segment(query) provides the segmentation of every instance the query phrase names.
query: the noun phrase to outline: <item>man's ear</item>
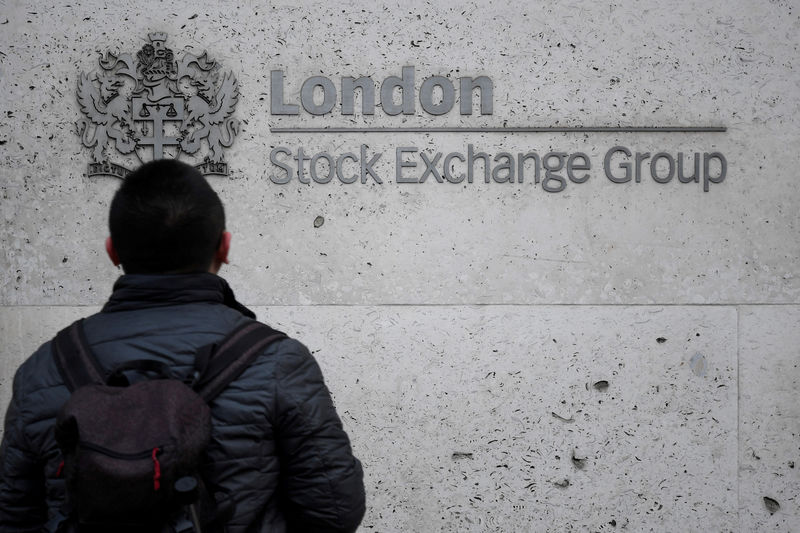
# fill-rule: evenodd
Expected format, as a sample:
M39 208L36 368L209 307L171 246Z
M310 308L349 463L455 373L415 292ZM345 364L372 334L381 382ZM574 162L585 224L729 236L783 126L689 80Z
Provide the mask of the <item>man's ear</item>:
M224 231L221 237L219 246L217 250L215 255L215 259L214 263L220 266L223 264L228 264L229 262L228 256L229 254L232 237L231 233L227 231Z
M113 245L111 237L107 237L105 244L105 248L109 258L115 266L120 266L120 261L118 255Z

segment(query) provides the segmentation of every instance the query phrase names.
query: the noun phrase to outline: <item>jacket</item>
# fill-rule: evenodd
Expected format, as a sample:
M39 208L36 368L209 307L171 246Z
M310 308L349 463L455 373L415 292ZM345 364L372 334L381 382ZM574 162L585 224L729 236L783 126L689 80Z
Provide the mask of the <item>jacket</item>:
M252 364L211 403L212 437L207 452L209 480L215 490L228 494L236 503L236 512L227 527L230 533L303 531L353 531L366 512L362 470L351 449L319 367L305 346L290 337L268 345ZM101 312L84 319L87 340L106 372L128 359L153 359L167 363L180 375L190 375L197 349L220 340L243 321L253 320L254 314L237 302L226 282L215 274L125 275L116 282L112 296ZM69 395L51 354L51 341L41 346L16 372L0 452L0 532L54 531L63 516L61 512L65 498L63 480L57 475L61 458L53 433L56 415Z

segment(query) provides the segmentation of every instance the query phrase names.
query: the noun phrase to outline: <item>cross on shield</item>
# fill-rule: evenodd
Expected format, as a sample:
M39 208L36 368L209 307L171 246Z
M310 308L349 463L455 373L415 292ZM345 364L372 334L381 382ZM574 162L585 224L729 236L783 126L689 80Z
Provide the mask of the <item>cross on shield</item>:
M155 160L164 158L164 146L180 146L181 139L176 136L167 135L165 124L169 122L179 122L183 120L185 111L183 98L177 97L165 97L154 103L143 97L135 97L131 99L132 109L132 117L135 122L152 122L152 130L147 134L142 134L137 141L137 146L153 146L153 156ZM145 127L143 131L150 130Z

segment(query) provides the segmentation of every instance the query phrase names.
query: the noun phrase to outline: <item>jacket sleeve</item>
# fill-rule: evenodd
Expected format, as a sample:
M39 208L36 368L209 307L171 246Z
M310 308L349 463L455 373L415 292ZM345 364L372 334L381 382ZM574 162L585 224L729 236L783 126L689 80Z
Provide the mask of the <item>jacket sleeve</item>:
M2 443L0 447L0 532L36 532L41 531L47 519L44 472L42 464L27 443L24 432L25 425L20 412L21 391L19 385L21 380L18 372L14 379L13 396L6 413Z
M353 455L348 437L343 429L318 364L305 347L297 341L291 341L291 350L282 361L276 380L276 433L281 471L281 487L282 509L290 531L315 532L350 532L358 528L365 511L365 496L361 464Z

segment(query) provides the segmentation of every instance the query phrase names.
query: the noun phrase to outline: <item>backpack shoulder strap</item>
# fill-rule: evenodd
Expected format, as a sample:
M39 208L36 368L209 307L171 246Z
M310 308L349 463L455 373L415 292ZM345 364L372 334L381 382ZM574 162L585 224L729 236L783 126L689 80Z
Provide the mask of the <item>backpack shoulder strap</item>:
M52 349L56 365L63 380L71 392L82 386L94 383L105 383L103 370L90 348L83 327L83 319L80 319L58 333L52 343Z
M229 384L239 377L260 353L271 343L287 336L283 333L253 320L237 328L226 337L210 355L194 388L197 393L208 403L218 396Z

